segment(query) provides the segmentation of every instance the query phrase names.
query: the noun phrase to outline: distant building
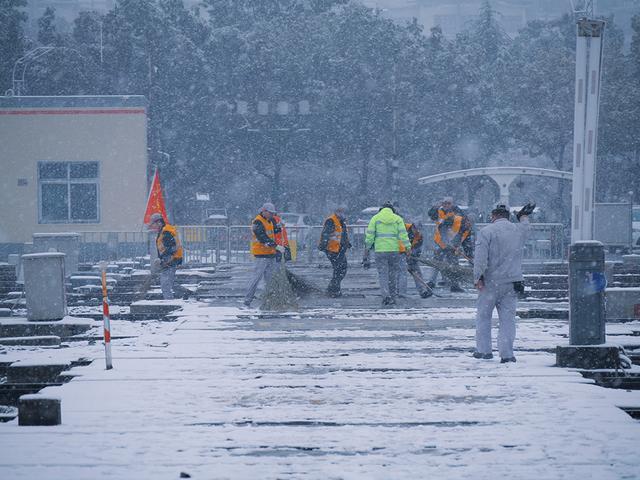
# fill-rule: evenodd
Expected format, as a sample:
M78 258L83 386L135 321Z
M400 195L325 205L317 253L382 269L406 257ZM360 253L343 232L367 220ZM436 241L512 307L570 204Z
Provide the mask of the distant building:
M147 128L146 101L143 96L112 96L20 97L0 97L0 243L0 258L10 251L21 251L22 243L32 241L32 233L141 231L147 193Z

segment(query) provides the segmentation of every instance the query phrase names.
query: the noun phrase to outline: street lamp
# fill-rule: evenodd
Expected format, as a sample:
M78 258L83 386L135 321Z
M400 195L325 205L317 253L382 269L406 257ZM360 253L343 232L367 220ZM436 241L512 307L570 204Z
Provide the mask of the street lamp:
M24 88L26 69L31 63L55 50L67 50L76 53L79 57L84 58L77 50L68 47L50 46L45 46L43 47L38 47L29 51L15 62L12 73L12 88L7 90L5 93L6 96L21 96ZM19 73L20 68L21 72Z

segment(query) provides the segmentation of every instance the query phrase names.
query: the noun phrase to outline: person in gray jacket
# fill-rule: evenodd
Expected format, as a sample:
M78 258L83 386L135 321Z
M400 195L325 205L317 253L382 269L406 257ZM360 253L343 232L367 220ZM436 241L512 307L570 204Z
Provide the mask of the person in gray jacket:
M491 213L491 224L480 230L477 236L475 247L474 283L478 291L476 326L476 350L472 356L481 359L492 359L491 321L493 310L497 308L499 319L498 348L502 363L512 362L516 361L513 351L513 345L515 338L515 322L517 294L524 291L522 268L523 248L528 235L529 227L528 217L533 211L535 204L527 204L517 214L518 223L509 222L510 212L506 205L500 204Z

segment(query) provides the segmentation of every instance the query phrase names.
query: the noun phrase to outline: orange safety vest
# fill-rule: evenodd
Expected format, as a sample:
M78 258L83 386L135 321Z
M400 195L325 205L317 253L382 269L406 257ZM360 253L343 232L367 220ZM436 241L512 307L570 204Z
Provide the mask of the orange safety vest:
M411 247L414 248L417 243L422 239L422 235L416 228L416 232L411 242ZM400 240L399 243L399 249L400 253L406 253L406 249L404 245ZM409 223L405 223L405 227L408 233L410 231L413 226L413 224Z
M449 245L443 241L441 234L441 229L437 228L448 218L453 217L453 223L451 227L447 233L447 241L449 241L455 237L460 231L462 226L463 218L462 216L449 213L439 219L435 231L434 236L434 240L437 245L444 249ZM470 232L469 229L462 234L461 243L469 236ZM441 211L439 209L439 217Z
M339 253L340 249L343 229L342 224L336 214L334 213L325 220L325 222L329 220L333 221L335 227L329 238L327 245L327 251L334 253Z
M284 222L283 223L280 216L274 215L273 220L276 226L279 227L279 232L275 233L274 236L275 244L280 245L287 247L289 246L288 236L286 228Z
M275 246L269 246L259 242L252 228L251 254L255 256L275 255L276 251ZM254 221L258 220L263 224L266 235L275 242L274 224L259 214L255 217Z
M183 249L177 230L173 225L165 224L163 228L159 234L156 239L156 244L158 252L160 256L166 252L166 248L162 240L163 234L165 232L169 232L174 239L176 244L176 250L171 258L172 262L183 259Z

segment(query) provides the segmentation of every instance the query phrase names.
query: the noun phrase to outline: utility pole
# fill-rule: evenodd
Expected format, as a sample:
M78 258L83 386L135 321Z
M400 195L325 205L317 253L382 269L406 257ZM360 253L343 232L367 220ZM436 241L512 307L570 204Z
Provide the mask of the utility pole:
M394 61L393 67L392 79L393 87L392 125L392 154L390 166L391 166L391 198L394 203L399 201L399 163L397 147L397 94L396 71L396 64Z
M574 125L573 166L571 243L593 239L593 224L594 218L596 157L598 116L601 78L603 35L605 22L582 17L577 22L575 94Z

